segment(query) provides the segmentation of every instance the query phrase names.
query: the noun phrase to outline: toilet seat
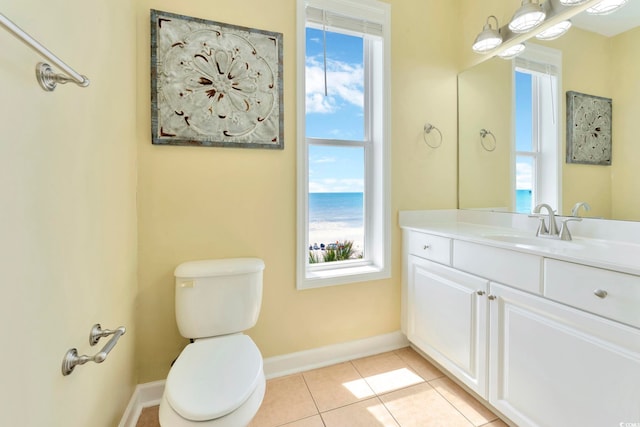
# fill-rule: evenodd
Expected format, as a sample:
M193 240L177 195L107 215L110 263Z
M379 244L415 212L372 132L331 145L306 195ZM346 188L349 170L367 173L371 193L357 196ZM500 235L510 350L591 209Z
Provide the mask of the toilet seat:
M192 421L205 421L217 419L231 413L245 403L264 380L262 357L255 343L247 336L242 333L218 337L200 339L186 346L170 370L165 386L164 397L174 411L184 419Z

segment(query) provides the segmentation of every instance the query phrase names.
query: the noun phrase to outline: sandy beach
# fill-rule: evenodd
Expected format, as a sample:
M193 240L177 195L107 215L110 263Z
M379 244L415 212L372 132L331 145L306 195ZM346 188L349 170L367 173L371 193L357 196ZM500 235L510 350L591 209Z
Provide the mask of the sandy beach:
M344 224L327 222L322 223L316 223L310 224L309 237L309 245L313 247L317 244L318 248L322 244L326 244L346 241L353 241L353 248L356 253L362 253L364 245L364 231L362 227L344 227Z

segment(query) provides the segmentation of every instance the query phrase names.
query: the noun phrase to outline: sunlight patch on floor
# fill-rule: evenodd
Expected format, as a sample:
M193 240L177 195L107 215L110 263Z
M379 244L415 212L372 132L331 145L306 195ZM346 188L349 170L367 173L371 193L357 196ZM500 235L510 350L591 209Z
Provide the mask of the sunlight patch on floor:
M342 386L351 392L357 399L361 399L369 397L376 395L371 389L365 380L366 379L359 379L357 380L351 381L343 383Z
M367 382L377 394L395 390L417 384L425 382L425 380L407 368L402 368L391 371L371 376L364 378Z

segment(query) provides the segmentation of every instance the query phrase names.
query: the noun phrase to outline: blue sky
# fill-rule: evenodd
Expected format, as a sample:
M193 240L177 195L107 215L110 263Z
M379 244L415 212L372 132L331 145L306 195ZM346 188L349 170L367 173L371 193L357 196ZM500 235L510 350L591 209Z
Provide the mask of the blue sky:
M532 74L516 71L516 151L531 151L532 147L533 120L532 87ZM516 190L531 190L533 177L533 163L532 158L516 157Z
M527 73L517 72L515 76L516 80L515 100L516 106L516 151L531 151L532 147L532 75ZM520 159L516 158L516 189L531 189L533 173L531 159Z
M310 137L330 139L364 140L363 103L364 99L363 38L328 32L326 34L327 66L327 96L324 90L323 31L307 27L306 42L306 135ZM309 192L363 192L364 165L363 149L357 147L351 148L319 146L311 146L309 152Z

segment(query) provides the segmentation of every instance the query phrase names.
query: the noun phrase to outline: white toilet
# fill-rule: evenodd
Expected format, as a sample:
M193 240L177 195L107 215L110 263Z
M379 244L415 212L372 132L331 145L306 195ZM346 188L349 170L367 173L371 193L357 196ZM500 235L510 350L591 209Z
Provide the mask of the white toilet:
M159 420L162 427L245 427L257 413L263 399L266 385L261 354L254 342L241 332L254 326L258 318L261 305L264 262L256 257L186 262L178 266L175 271L175 306L177 323L181 336L196 340L186 346L173 365L167 378L159 410Z

